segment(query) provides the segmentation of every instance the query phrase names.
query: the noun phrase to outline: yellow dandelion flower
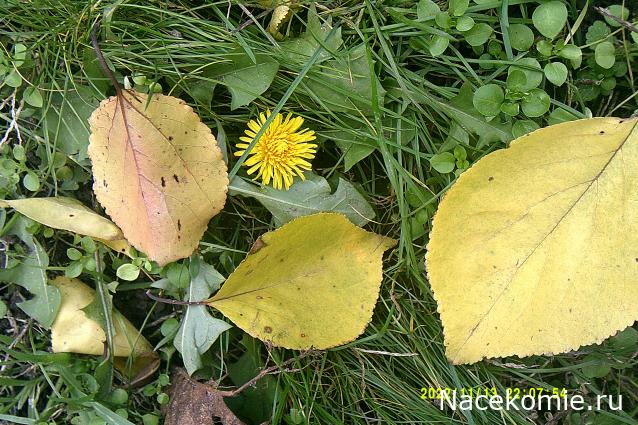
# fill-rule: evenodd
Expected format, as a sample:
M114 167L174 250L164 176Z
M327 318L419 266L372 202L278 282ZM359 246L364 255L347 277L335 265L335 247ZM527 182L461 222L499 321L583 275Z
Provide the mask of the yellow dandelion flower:
M289 189L292 184L295 174L304 180L303 170L312 170L310 161L314 158L317 148L316 144L310 142L316 139L314 131L307 129L299 130L305 121L302 117L293 117L290 112L285 118L282 114L277 114L273 121L268 127L250 152L249 156L242 165L250 167L247 172L250 176L256 172L255 179L260 179L265 186L271 183L275 189ZM241 142L236 144L238 150L233 154L239 157L244 153L258 132L264 125L271 113L268 109L265 114L261 112L258 120L252 120L248 122L248 128L245 132L246 136L239 137Z

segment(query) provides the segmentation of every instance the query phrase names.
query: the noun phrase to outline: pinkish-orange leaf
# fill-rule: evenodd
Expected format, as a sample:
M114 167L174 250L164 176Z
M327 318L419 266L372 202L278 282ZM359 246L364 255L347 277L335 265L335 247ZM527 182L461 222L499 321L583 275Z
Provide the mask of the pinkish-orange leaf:
M131 244L161 265L186 257L192 253L206 228L208 221L222 209L225 202L228 182L227 169L220 150L210 130L184 101L170 96L154 95L149 100L146 94L128 91L103 101L90 118L91 134L88 152L93 164L94 189L97 198Z

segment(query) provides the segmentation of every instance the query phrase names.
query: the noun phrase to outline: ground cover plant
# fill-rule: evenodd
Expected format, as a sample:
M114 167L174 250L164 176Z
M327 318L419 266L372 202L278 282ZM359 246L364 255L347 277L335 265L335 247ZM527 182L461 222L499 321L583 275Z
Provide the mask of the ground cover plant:
M603 287L584 298L601 322L577 324L597 345L575 333L528 350L446 352L455 336L448 327L472 317L460 311L451 321L443 309L477 295L463 289L468 264L493 265L475 255L472 230L464 227L473 211L464 201L484 189L466 182L498 183L507 201L513 184L530 164L529 154L488 166L490 159L511 155L510 141L549 126L580 131L593 121L569 122L594 117L615 117L598 129L613 148L609 165L623 146L634 146L633 132L616 144L617 125L629 127L637 107L634 87L638 38L636 5L631 2L495 0L194 2L37 0L29 1L0 2L0 200L1 266L0 422L33 424L214 423L286 423L633 424L638 416L637 331L625 322L635 319L635 292L630 288L615 294L626 306L613 305ZM582 396L586 409L441 410L438 397L448 388L466 393L563 393ZM435 212L449 188L465 195L455 204L452 194L435 222L459 212L439 241L462 241L438 272L450 282L426 278L425 260ZM594 171L589 180L603 183L594 167L580 167L580 160L597 152L578 146L544 153L543 160ZM622 196L608 196L608 226L624 223ZM599 394L622 396L622 408L593 408ZM264 319L255 303L267 299L286 305ZM628 263L600 277L633 275L635 254ZM131 160L129 146L147 159L133 170L120 165ZM499 316L503 322L520 320L521 305ZM564 326L566 318L554 313L542 329ZM152 206L158 217L145 223L139 212ZM455 284L462 288L447 299L441 290ZM141 198L133 182L149 180ZM437 261L435 242L427 262ZM546 295L540 309L556 301ZM569 255L559 246L552 255ZM343 265L343 257L361 260Z

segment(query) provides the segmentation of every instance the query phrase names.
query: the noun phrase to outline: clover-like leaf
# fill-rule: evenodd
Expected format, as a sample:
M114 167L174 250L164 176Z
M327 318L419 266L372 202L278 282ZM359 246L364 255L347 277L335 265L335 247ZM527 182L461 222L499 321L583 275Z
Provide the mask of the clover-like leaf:
M564 3L560 1L551 1L540 5L533 11L532 20L534 25L543 36L552 39L559 34L567 22L568 12Z
M500 107L504 100L504 92L497 84L488 84L478 88L475 93L473 99L473 104L477 111L486 116L496 116L500 111Z
M515 49L519 51L526 51L530 49L534 42L534 34L532 30L527 26L523 24L512 24L509 28L509 34L511 46Z
M559 62L551 62L545 65L544 70L545 77L553 84L557 86L560 86L564 84L567 78L568 74L568 69L563 63Z
M601 67L606 69L610 69L614 64L616 60L615 55L615 46L610 42L606 41L596 45L595 52L595 60L597 64Z

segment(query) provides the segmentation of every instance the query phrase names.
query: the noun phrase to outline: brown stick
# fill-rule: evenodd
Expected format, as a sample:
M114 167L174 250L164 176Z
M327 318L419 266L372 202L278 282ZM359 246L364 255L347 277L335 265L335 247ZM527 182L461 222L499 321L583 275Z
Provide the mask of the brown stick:
M265 376L272 373L277 372L283 371L285 367L302 358L310 354L314 353L316 352L310 350L300 354L298 357L289 359L285 361L280 365L276 365L263 369L254 377L239 387L234 390L228 391L218 391L224 397L235 397L248 388L253 386L261 379Z
M100 25L99 23L96 23L93 28L91 35L91 42L96 54L98 60L102 68L103 72L107 75L114 87L118 96L121 97L122 93L122 89L119 83L115 77L113 73L108 66L101 50L97 38L97 32L99 31Z
M147 296L155 301L160 302L165 304L180 305L192 306L201 305L206 305L205 301L185 301L163 298L155 295L151 293L150 289L145 292Z
M615 21L624 27L631 31L638 33L638 28L637 28L632 24L610 13L608 9L596 6L594 8L598 13Z

